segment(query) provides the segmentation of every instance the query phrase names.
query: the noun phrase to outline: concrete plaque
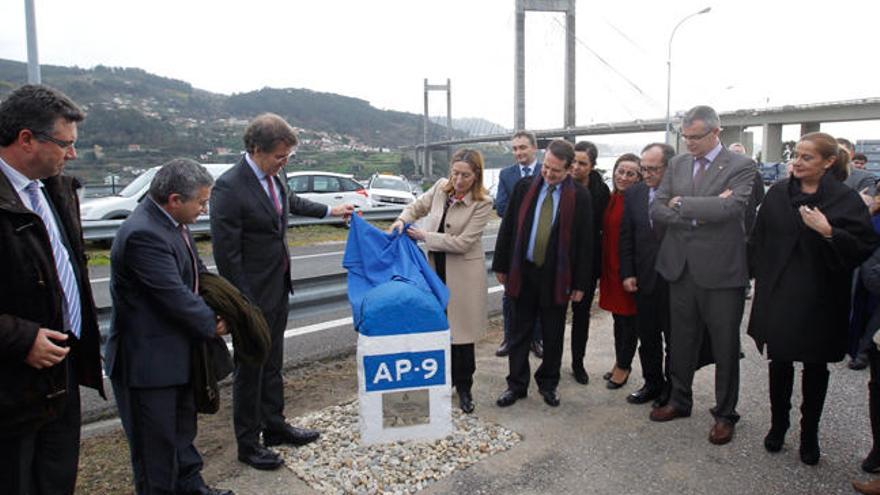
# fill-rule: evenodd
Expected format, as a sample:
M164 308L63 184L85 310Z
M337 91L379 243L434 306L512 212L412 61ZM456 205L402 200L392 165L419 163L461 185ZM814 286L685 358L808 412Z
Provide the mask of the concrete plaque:
M426 424L430 423L430 398L428 389L420 389L395 392L389 392L382 394L383 428L392 428Z

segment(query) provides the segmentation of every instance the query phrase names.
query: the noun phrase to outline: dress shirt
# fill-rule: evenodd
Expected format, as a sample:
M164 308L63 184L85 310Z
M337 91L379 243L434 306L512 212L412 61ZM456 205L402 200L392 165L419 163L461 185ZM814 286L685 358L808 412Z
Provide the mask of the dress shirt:
M520 164L520 172L521 178L534 175L538 172L536 170L537 162L537 158L532 163L528 165L524 165ZM530 169L528 174L525 173L525 168L527 167Z
M537 198L529 240L526 258L530 261L534 262L533 255L534 247L541 207L546 196L548 188L548 184L545 182L540 191ZM553 224L557 216L558 208L561 196L561 189L562 183L555 184L555 189L552 194L553 210Z
M722 149L722 145L720 141L719 141L714 148L704 155L707 161L706 168L708 168L711 164L715 160ZM697 168L698 167L694 166L692 171L693 175L696 175ZM698 157L694 156L694 165L698 164Z
M253 160L249 153L245 153L245 157L246 161L256 176L261 187L263 189L270 201L274 206L274 201L271 194L270 194L266 180L267 174L261 170ZM276 182L276 191L279 201L283 200L280 192L281 185ZM331 212L331 208L328 204L324 218L330 217ZM283 203L281 207L284 207ZM289 207L285 208L289 210Z

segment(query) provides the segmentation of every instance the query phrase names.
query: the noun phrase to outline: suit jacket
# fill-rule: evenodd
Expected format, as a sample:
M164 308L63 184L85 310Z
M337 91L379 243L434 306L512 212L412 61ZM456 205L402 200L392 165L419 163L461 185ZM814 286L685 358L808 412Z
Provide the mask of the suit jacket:
M680 278L686 265L697 285L709 289L744 287L748 282L744 220L744 211L751 195L754 179L754 165L751 159L723 148L705 172L699 187L695 188L693 180L693 156L687 153L681 154L672 159L655 196L651 209L652 221L666 228L657 258L657 270L667 281L674 282ZM681 207L672 208L668 205L670 198L682 197ZM733 193L730 197L722 198L718 195L729 188Z
M449 289L449 300L447 311L453 344L464 344L473 343L481 338L486 329L488 300L484 250L482 244L482 234L492 210L492 200L488 195L478 202L470 192L448 208L444 224L444 233L438 232L448 196L443 190L449 179L443 178L404 210L400 217L406 223L411 223L420 218L425 218L424 228L426 232L425 247L430 252L446 252L446 284ZM430 255L429 260L434 267L434 256Z
M862 169L855 168L850 165L850 171L844 183L845 184L858 192L860 192L867 188L868 189L867 194L872 195L874 194L874 188L877 181L875 177L872 173Z
M499 174L499 184L497 190L494 206L498 216L503 218L511 195L517 182L522 179L521 166L518 164L513 164L503 169ZM531 176L537 175L542 165L541 161L537 161L533 170L531 170Z
M25 433L58 416L66 402L67 367L63 364L37 370L24 362L40 327L62 330L64 325L63 304L63 289L57 275L49 238L40 217L25 206L4 173L0 172L0 286L0 437ZM100 358L100 337L88 273L80 222L77 191L81 186L74 178L60 175L43 180L46 195L50 200L78 283L81 307L81 334L71 353L75 358L76 374L79 384L97 389L104 397Z
M631 277L637 277L638 293L649 294L653 293L657 280L658 274L655 267L662 236L662 228L657 224L652 228L649 217L649 187L643 182L638 182L624 192L624 208L620 231L619 247L621 280Z
M182 385L190 382L192 343L215 337L215 313L193 289L196 276L190 252L181 233L156 203L146 197L120 228L114 240L111 252L111 294L113 302L113 313L110 332L106 347L106 368L108 376L130 387L137 388L152 388ZM200 271L205 268L195 255ZM194 247L192 236L188 234L190 242Z
M289 213L314 217L323 217L327 211L326 205L310 201L288 192L286 182L282 176L277 182L280 202L290 207L282 211L280 222L274 206L250 166L243 156L240 162L218 178L213 189L210 202L210 221L214 256L220 275L227 279L263 310L274 309L292 293L289 258L289 254L286 237Z
M586 291L592 279L593 248L592 243L593 230L592 225L593 218L590 194L588 190L575 183L575 215L572 223L571 244L568 249L571 273L571 290ZM498 232L492 266L493 272L509 274L518 233L518 212L525 196L535 177L531 176L522 179L517 183L512 195L509 207L506 211ZM558 250L560 214L557 212L546 251L545 262L542 271L542 283L541 306L556 305L553 301ZM537 201L537 194L534 201L530 204L522 228L524 233L519 239L523 242L522 251L525 259Z

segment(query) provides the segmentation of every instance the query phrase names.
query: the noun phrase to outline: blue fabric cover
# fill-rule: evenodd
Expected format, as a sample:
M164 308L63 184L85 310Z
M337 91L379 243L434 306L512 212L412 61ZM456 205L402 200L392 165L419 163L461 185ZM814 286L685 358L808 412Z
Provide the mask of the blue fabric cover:
M351 305L355 328L364 335L382 335L414 333L447 330L449 325L444 312L449 298L447 288L429 265L420 248L405 234L387 234L355 215L352 219L342 266L348 270L348 294Z

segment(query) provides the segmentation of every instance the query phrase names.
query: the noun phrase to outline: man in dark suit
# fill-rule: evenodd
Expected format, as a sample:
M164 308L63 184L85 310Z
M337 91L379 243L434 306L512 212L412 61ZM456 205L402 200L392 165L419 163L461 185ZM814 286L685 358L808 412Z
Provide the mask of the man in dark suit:
M510 197L517 182L523 178L540 174L541 163L537 159L537 142L534 134L526 131L518 131L513 135L511 145L516 163L505 168L499 173L499 182L495 199L494 207L499 217L504 217ZM513 319L514 319L512 305L509 298L505 293L502 297L502 309L504 336L502 342L496 352L496 356L503 357L509 354L509 337ZM539 358L543 358L543 344L541 334L540 322L536 322L530 345L532 352Z
M716 404L712 411L715 421L709 435L709 442L720 445L731 441L738 416L736 412L739 387L740 324L744 305L744 289L748 282L745 241L744 212L754 183L754 164L750 158L727 151L720 142L720 121L715 110L706 106L697 106L685 113L681 128L688 152L673 158L651 205L652 221L665 230L657 258L657 270L670 284L671 341L670 372L672 388L669 404L652 410L650 420L666 421L690 415L692 407L692 384L703 340L708 338L715 361L715 390Z
M529 340L536 319L540 318L544 337L544 355L541 366L535 371L535 378L544 401L553 408L559 405L558 386L563 345L565 315L569 301L580 302L590 282L592 262L592 215L590 193L575 183L569 174L575 151L568 141L554 140L548 147L545 154L541 175L518 181L498 233L492 268L513 304L514 319L511 330L507 390L495 401L499 407L507 407L526 396L529 382Z
M317 439L320 433L288 425L284 417L284 388L282 376L284 336L287 324L289 296L292 292L290 262L286 235L289 213L314 217L349 216L354 208L348 204L330 207L301 198L288 191L283 169L298 140L295 132L283 118L273 114L263 114L254 119L245 131L244 140L246 151L239 164L229 170L218 179L211 198L210 217L215 259L219 272L260 308L268 323L272 340L268 361L263 367L254 367L237 361L233 391L234 423L239 460L257 469L276 469L283 463L278 454L266 447L283 444L303 445ZM262 432L264 445L259 444Z
M0 491L7 494L72 494L75 488L79 456L81 412L79 385L96 389L104 396L99 349L100 335L89 281L80 222L77 191L81 186L77 180L61 173L67 161L76 158L77 123L85 118L78 106L63 94L45 86L25 85L10 93L0 105L0 289Z
M626 190L619 242L620 276L625 290L634 294L637 308L637 332L640 343L639 353L643 376L645 381L643 387L628 396L627 401L634 404L640 404L657 399L657 407L666 403L669 392L668 384L669 308L669 284L657 274L655 267L663 231L659 224L654 224L650 218L649 209L670 160L674 154L674 148L664 143L652 143L644 148L641 155L641 168L644 179ZM665 339L667 349L667 360L664 374L663 343Z
M197 431L197 419L190 373L192 345L225 333L225 325L198 294L198 274L205 269L194 249L194 241L186 226L206 211L213 179L205 168L190 159L175 159L163 165L152 180L148 194L118 230L111 252L111 292L114 310L106 351L106 369L112 383L120 415L129 444L136 492L140 494L229 494L233 492L208 488L201 476L202 458L193 444Z

